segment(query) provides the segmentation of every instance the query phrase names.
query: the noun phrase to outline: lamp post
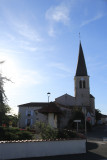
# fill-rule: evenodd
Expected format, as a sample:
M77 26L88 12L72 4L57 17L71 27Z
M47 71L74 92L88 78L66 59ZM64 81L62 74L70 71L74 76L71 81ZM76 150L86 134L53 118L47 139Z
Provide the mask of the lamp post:
M48 99L48 104L49 102L49 98L51 93L49 92L47 93Z

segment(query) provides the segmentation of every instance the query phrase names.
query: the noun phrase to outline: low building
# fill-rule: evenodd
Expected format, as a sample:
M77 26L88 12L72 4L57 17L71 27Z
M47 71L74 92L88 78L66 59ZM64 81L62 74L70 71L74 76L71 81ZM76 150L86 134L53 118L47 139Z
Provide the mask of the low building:
M43 102L39 103L38 102L34 103L33 102L31 103L22 104L18 106L19 108L19 126L20 128L24 128L33 126L36 122L41 120L42 121L46 123L47 123L47 117L44 115L38 112L38 110L42 108L43 107L48 105L48 103L41 103Z
M107 115L102 114L101 116L101 120L103 124L107 124Z

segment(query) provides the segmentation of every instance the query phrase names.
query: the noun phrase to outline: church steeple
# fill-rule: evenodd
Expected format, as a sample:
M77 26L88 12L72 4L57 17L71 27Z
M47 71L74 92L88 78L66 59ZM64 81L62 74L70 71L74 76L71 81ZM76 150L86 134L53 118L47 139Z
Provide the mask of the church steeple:
M80 41L79 51L78 60L76 72L76 74L75 76L87 76L87 70L84 57L82 46Z
M90 93L89 80L89 76L87 74L87 70L85 62L85 60L82 47L81 43L80 41L79 50L78 61L77 65L76 74L74 78L75 86L75 93L76 101L77 105L84 106L89 106L90 104Z

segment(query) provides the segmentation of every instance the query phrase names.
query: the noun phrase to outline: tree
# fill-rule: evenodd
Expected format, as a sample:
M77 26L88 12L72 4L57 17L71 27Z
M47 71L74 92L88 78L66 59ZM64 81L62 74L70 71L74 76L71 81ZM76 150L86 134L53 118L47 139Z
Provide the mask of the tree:
M100 110L99 109L95 109L95 112L96 122L99 120L101 120L101 115L102 115Z
M6 124L6 123L8 120L8 118L6 114L10 112L10 108L7 104L7 98L5 94L4 85L5 82L8 81L12 81L7 78L2 76L1 72L0 75L0 127L2 124ZM0 64L5 62L2 62L4 61L0 62Z
M75 120L81 120L81 123L79 123L79 128L84 129L85 125L85 117L83 113L81 108L79 109L74 109L71 114L71 118L68 122L67 129L76 129L77 125L74 121Z
M10 125L11 123L12 127L17 127L19 119L19 116L14 114L15 115L9 115L7 116L9 120L8 125Z
M5 104L0 104L0 126L3 126L1 125L6 124L7 125L9 121L9 119L7 115L5 114L7 113L11 112L9 111L11 110L9 106Z

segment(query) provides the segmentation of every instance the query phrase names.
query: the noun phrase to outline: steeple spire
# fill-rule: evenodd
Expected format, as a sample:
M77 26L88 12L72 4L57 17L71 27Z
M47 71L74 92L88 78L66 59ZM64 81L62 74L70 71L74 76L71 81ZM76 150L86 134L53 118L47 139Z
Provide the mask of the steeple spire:
M78 60L76 72L76 76L87 76L87 70L84 57L82 46L80 41L79 51Z

